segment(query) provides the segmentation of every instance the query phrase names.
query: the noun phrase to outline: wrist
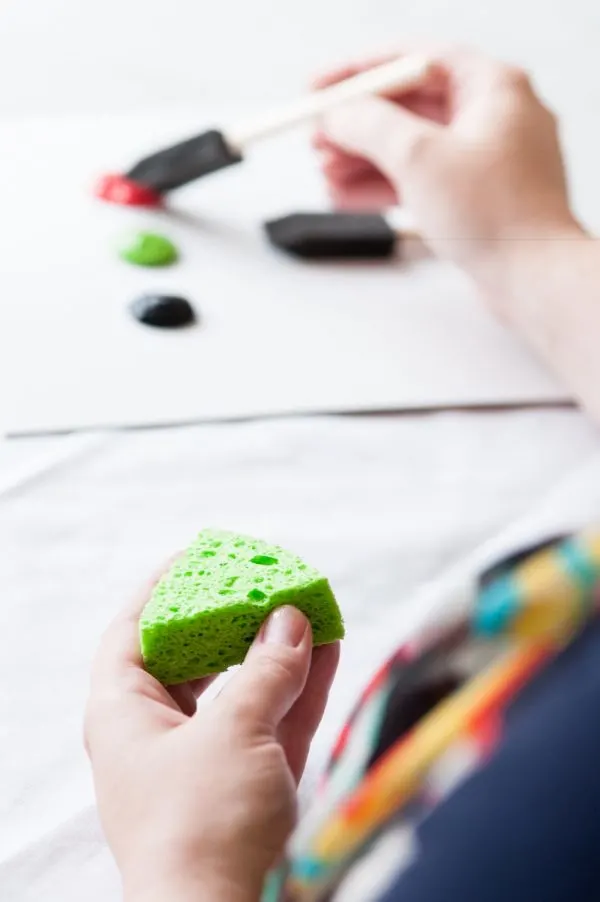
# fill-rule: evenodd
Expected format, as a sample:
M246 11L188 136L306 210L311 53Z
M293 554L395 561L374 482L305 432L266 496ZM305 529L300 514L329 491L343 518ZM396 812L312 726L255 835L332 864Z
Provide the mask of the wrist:
M519 329L522 321L551 313L546 308L538 310L541 298L538 292L531 291L532 283L536 284L551 272L553 266L560 260L560 264L589 239L589 235L575 219L569 217L559 222L540 225L535 228L529 227L514 231L512 235L501 238L492 244L477 262L470 273L478 289L494 312L514 328Z
M243 886L227 878L208 872L195 874L182 874L164 875L153 878L149 875L142 880L125 879L123 885L123 902L259 902L260 890L253 889L250 884Z

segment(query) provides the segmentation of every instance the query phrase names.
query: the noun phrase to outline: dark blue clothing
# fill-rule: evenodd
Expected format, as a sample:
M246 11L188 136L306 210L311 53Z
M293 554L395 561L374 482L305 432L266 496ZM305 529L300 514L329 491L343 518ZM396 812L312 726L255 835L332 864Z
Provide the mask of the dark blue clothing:
M600 622L595 622L526 688L509 708L503 740L489 763L471 777L432 813L419 829L420 855L383 898L381 902L590 902L600 900Z

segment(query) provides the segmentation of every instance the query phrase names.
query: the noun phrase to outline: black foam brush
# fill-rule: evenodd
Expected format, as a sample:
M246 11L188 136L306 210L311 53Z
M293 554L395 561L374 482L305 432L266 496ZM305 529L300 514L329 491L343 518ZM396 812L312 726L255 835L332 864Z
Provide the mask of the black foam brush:
M240 162L249 145L306 121L310 121L341 103L370 94L401 93L413 90L425 80L430 70L430 63L426 58L409 56L397 59L326 88L314 92L298 100L248 122L223 130L213 129L156 152L140 160L125 173L126 179L160 196L201 177Z
M286 252L303 259L322 260L350 259L355 260L377 260L401 256L403 243L406 239L419 237L414 233L394 227L392 219L383 214L346 212L298 212L264 223L265 232L272 245Z

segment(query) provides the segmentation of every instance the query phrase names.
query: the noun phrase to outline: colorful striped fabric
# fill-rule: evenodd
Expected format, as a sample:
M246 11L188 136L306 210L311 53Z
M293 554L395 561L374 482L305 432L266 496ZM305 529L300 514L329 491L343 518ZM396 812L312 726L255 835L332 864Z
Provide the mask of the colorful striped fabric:
M480 575L474 583L469 618L439 631L434 627L402 647L383 665L365 689L336 744L316 800L290 839L287 861L267 881L262 902L313 902L328 898L363 855L390 830L399 830L405 841L413 835L417 824L492 752L501 738L504 709L532 676L566 645L597 609L600 580L600 530L588 530L578 535L554 538L510 556ZM399 855L398 874L407 859Z

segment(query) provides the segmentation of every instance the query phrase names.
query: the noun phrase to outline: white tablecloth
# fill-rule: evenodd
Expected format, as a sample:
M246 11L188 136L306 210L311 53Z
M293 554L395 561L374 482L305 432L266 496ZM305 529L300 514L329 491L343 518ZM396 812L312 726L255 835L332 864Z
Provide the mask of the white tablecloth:
M135 588L168 555L185 544L204 525L224 526L274 539L305 555L330 576L347 618L348 637L326 721L316 743L312 766L316 769L357 690L389 643L418 615L419 603L407 604L416 586L438 575L546 497L551 490L593 458L598 446L594 429L574 410L375 417L312 418L139 432L88 435L0 443L0 898L9 902L117 901L119 886L96 823L88 768L81 747L81 721L90 659L102 628Z

